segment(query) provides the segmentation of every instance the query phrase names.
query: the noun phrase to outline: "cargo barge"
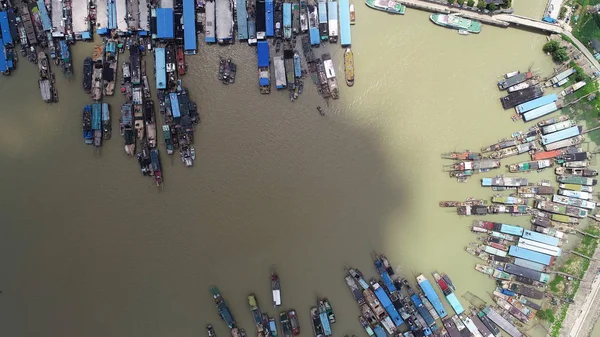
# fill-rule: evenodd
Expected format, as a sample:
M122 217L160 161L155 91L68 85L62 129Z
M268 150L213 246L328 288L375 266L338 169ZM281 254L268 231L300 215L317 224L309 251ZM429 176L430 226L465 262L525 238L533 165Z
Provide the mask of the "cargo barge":
M536 86L535 87L531 87L523 90L511 93L506 96L500 98L501 103L504 109L509 109L517 106L518 105L537 98L541 97L543 94L542 88Z

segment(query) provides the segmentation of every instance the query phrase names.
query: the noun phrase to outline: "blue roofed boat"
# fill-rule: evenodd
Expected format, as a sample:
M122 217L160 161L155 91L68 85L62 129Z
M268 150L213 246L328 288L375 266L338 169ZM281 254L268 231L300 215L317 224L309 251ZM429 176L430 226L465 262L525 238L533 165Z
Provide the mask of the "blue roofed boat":
M373 329L374 332L376 337L387 337L387 335L385 331L382 326L378 324Z
M66 76L69 77L73 74L73 67L68 43L64 40L59 40L60 54L62 62L62 63L61 67Z
M259 82L260 92L264 94L270 93L270 88L271 84L270 79L270 62L269 49L268 42L264 41L259 41L257 44L257 54L258 64Z
M294 54L294 69L295 77L300 78L302 77L302 73L301 60L300 56L297 52L295 53Z
M171 104L171 110L173 118L180 118L181 116L179 104L179 100L177 94L178 93L170 93L169 96Z
M265 33L266 37L273 37L274 35L274 7L273 0L266 0L265 3Z
M555 237L536 232L535 231L525 230L522 236L524 238L535 241L547 244L549 245L558 246L560 242L560 239Z
M108 29L112 30L117 29L118 25L117 24L117 20L116 5L115 1L107 1L108 9Z
M450 293L452 294L446 295L446 298L448 302L452 307L458 316L459 315L464 312L464 308L462 306L454 293Z
M156 8L157 30L157 39L174 39L174 12L172 8Z
M549 104L558 100L558 95L556 94L550 94L535 99L519 105L515 108L518 113L522 114L528 111L535 109L544 105Z
M216 18L215 1L205 1L205 16L206 20L205 27L205 43L216 43L216 31L215 26Z
M562 106L557 102L552 102L554 103L547 104L529 111L523 114L523 120L526 122L531 121L557 111Z
M554 257L552 256L540 253L527 249L515 246L511 246L509 249L508 255L516 258L520 258L539 263L549 266L554 262Z
M332 334L330 323L326 308L323 302L324 301L320 301L318 308L320 321L321 321L321 325L325 336L331 336ZM265 40L260 42L265 42L266 44Z
M308 14L309 32L310 42L311 46L320 46L319 22L318 7L313 5L308 5Z
M329 39L328 25L327 4L326 0L319 0L318 3L318 17L319 27L320 39L325 41Z
M166 71L166 67L165 48L163 47L156 47L155 50L155 57L156 89L166 89L167 85Z
M102 124L101 126L102 120L102 107L101 103L93 103L92 106L92 130L101 130L102 128Z
M237 2L236 8L237 22L238 40L243 41L248 40L248 32L247 15L246 0L236 0Z
M435 320L429 312L417 294L412 294L410 298L416 308L418 312L425 321L429 327L435 325Z
M523 234L524 230L522 227L511 225L505 224L501 224L499 232L500 231L501 233L513 235L520 236Z
M286 3L283 3L283 26L284 38L289 40L292 36L292 4L288 2L284 2Z
M248 32L248 44L251 45L256 45L258 40L257 35L255 18L249 15L248 20L247 18Z
M52 29L52 23L45 5L44 0L38 0L37 2L37 6L39 11L39 15L41 20L44 31L51 31Z
M8 18L8 14L6 11L2 11L1 13L0 11L0 24L2 41L2 45L5 46L13 45L13 41L12 36L10 32L10 27Z
M349 0L339 0L339 18L340 34L341 46L343 47L351 45L350 14L350 9Z
M12 67L12 65L6 57L6 52L4 44L3 46L3 41L4 40L0 39L0 73L7 74L9 74Z
M567 129L541 136L541 141L542 145L546 145L563 140L577 136L581 134L582 127L578 126L574 126Z
M232 315L226 303L220 294L218 288L214 286L210 288L211 295L212 294L220 316L227 324L230 329L236 328L236 324Z
M421 274L421 275L417 276L417 282L433 306L435 310L441 318L447 317L447 313L444 308L438 296L428 280L425 276Z
M375 266L379 274L380 275L385 286L389 291L390 292L394 292L397 290L392 279L391 278L385 266L384 265L382 260L378 258L377 257L374 261Z
M384 308L395 325L397 327L401 326L404 322L388 296L383 288L379 283L373 283L372 285L375 294Z
M364 280L362 272L360 272L360 270L352 268L348 268L348 272L362 288L364 290L369 289L369 284Z
M195 5L195 0L183 0L183 13L184 35L184 52L187 54L196 54L197 48L196 18Z

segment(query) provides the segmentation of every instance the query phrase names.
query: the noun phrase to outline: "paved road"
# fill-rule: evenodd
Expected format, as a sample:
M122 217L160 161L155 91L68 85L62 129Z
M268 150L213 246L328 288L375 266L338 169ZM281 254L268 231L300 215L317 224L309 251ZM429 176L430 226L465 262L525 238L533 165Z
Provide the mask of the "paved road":
M577 39L569 32L565 31L564 34L570 38L581 51L582 51L585 56L596 69L598 71L600 71L600 63L596 60L592 54L583 43L582 43Z

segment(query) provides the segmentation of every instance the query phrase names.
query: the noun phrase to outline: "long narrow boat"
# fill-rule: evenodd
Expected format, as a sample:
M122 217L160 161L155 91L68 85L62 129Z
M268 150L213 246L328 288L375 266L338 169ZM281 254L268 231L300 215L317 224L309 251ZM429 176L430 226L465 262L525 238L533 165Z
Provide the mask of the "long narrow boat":
M220 316L222 320L224 320L230 329L236 328L236 324L228 306L225 301L220 294L218 288L214 286L210 288L211 295L212 294Z
M445 153L440 156L445 159L464 160L477 160L482 159L482 157L481 153L472 152L469 150L464 150L466 151L455 152Z
M406 8L403 4L397 1L393 0L366 0L365 3L368 7L378 10L393 14L405 14Z
M281 294L280 281L278 276L275 271L271 271L271 283L273 302L274 307L277 307L281 306Z
M543 169L548 168L553 166L553 162L551 160L547 159L546 160L542 160L525 162L511 165L509 167L509 171L514 173L517 172L521 172L538 171Z
M83 136L85 144L90 145L93 143L92 119L92 106L89 104L84 107L82 115L83 125Z
M345 73L346 83L349 87L354 85L354 60L352 51L350 48L346 48L346 49L344 53L344 59Z
M116 43L113 39L106 42L105 53L103 69L104 96L111 96L114 94L116 78L117 77L118 53Z
M83 89L86 94L90 94L91 92L92 85L92 81L93 63L91 58L87 57L84 61L83 66L83 74L82 85Z

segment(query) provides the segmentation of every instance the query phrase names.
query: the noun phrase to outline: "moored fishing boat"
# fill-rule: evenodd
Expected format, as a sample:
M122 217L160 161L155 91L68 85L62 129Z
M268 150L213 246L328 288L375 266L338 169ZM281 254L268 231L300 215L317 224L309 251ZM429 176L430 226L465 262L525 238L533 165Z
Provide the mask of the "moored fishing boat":
M285 337L292 337L293 335L291 324L287 313L286 312L282 312L281 314L280 312L280 323L282 327L282 336Z
M368 7L378 10L393 14L405 14L406 8L404 5L397 1L393 0L366 0L365 3Z
M526 204L527 200L522 198L515 197L509 196L504 196L496 195L492 197L492 202L494 203L498 203L512 205L521 205Z
M166 150L168 155L172 155L174 151L174 149L170 127L170 126L166 124L162 126L163 132L163 136L165 143Z
M92 119L92 106L89 104L84 107L82 115L83 117L83 136L85 144L90 145L93 143Z
M559 176L557 177L557 181L563 184L573 184L580 185L593 186L597 184L597 180L592 178L577 176L572 176L566 175L564 176Z
M535 205L537 209L552 213L564 215L572 217L583 218L587 217L588 213L588 210L572 206L568 206L560 204L553 202L543 200L541 201L536 201Z
M570 116L566 115L560 115L560 116L548 118L548 119L538 122L537 126L542 127L548 125L557 123L568 120Z
M132 156L135 154L136 140L135 135L135 131L131 125L127 124L128 125L124 125L123 129L124 145L125 153Z
M571 198L566 196L558 195L554 195L552 199L552 202L558 203L560 204L572 206L579 207L591 210L594 210L596 207L596 203L594 202L581 199L577 198Z
M350 24L353 25L355 24L355 8L353 3L350 3L349 7L350 17Z
M103 73L103 67L104 45L95 45L92 59L93 63L92 82L91 96L92 100L97 101L102 98L103 90L103 81L102 77Z
M536 80L529 80L512 86L507 89L507 90L509 93L521 90L526 89L532 86L538 85L540 83Z
M108 103L103 103L102 106L102 126L103 138L107 140L111 138L112 133L112 129L111 116L109 107Z
M339 97L339 92L333 61L329 53L324 53L321 57L322 59L326 77L327 81L328 88L332 98L337 100Z
M271 337L278 337L276 320L274 318L270 318L269 321L269 331L271 335Z
M509 166L509 171L513 173L518 172L523 172L536 171L544 169L550 167L552 167L554 163L551 160L548 159L544 160L532 161L515 164Z
M185 56L184 55L183 48L180 44L177 48L177 56L176 54L177 64L178 74L181 76L186 74Z
M437 25L448 28L460 30L464 30L470 33L479 33L481 30L481 22L461 17L455 14L443 14L437 13L430 16L430 20Z
M118 54L116 45L116 41L112 40L108 40L106 44L105 51L105 55L103 67L103 73L104 91L104 95L108 96L112 96L114 93L117 74Z
M90 94L92 86L92 81L93 63L91 58L87 57L84 61L83 66L83 72L82 77L83 75L82 85L83 89L86 94Z
M215 333L214 329L211 324L208 324L206 327L208 337L216 337L216 333Z
M592 186L588 186L577 184L569 183L565 183L563 184L559 184L559 188L567 190L576 191L589 192L589 193L593 192L593 188Z
M263 326L262 313L258 305L257 299L256 298L254 294L252 294L248 296L248 301L251 312L257 329L258 335L258 337L267 337L265 333L265 326ZM282 323L283 325L283 320Z
M323 337L324 333L318 310L316 307L312 307L310 310L312 324L313 330L315 337Z
M445 167L450 169L450 171L468 171L470 170L483 172L488 171L495 168L499 168L501 166L501 162L496 160L490 159L481 159L483 160L468 161L464 161L449 165L445 165Z
M581 160L583 161L579 161L565 162L562 164L564 169L582 169L588 167L590 163L586 160Z
M274 307L282 306L281 305L281 294L280 281L278 276L276 272L272 270L271 275L271 283L273 302Z
M151 165L152 169L157 186L161 186L163 182L162 170L160 160L158 149L153 149L150 151Z
M468 150L464 150L466 151L445 153L441 155L444 159L465 160L478 160L482 158L482 156L480 153L472 152Z
M214 286L210 288L211 295L212 294L219 313L220 318L225 321L230 329L235 328L236 326L235 320L234 320L229 308L217 289L218 288Z
M330 323L333 324L336 322L336 319L331 305L328 299L326 298L325 297L322 301L325 308L326 313Z
M509 72L503 75L504 78L507 79L517 75L520 74L520 71L519 70L515 71Z
M346 48L346 49L344 53L344 59L345 73L346 83L349 87L354 85L354 60L352 51L350 48Z
M585 200L589 200L593 198L593 194L590 192L580 191L568 190L560 188L557 193L564 196L573 198L577 198ZM578 186L580 185L576 185L574 186Z
M358 319L360 324L365 330L369 337L371 337L375 336L375 333L367 321L363 316L359 316ZM316 335L314 336L318 337L320 336Z
M494 278L501 280L511 280L512 278L513 277L509 274L501 270L497 269L495 269L492 274L491 276Z
M293 336L298 336L300 333L300 329L298 320L297 315L295 310L292 310L288 311L288 316L290 323L291 328Z
M468 204L473 205L482 205L487 204L487 200L479 199L469 198L464 201L443 201L439 202L439 207L454 207L463 206Z

